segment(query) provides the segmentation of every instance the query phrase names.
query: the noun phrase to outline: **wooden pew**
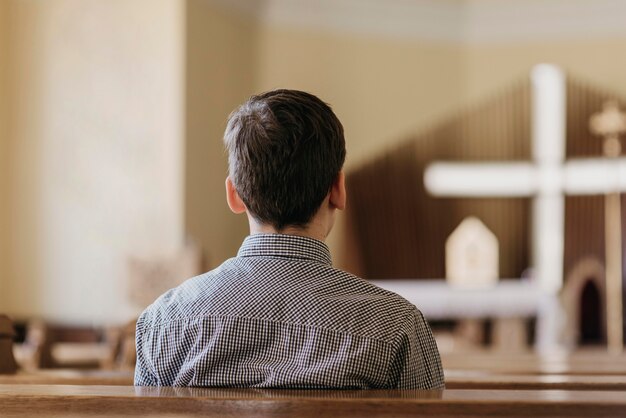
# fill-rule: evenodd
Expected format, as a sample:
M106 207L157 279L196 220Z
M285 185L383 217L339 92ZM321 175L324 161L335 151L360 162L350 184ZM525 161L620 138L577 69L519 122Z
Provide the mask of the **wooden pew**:
M451 389L514 389L537 390L548 389L571 390L626 390L626 356L607 356L605 352L599 350L569 354L538 355L533 353L509 354L484 350L469 353L457 354L444 354L443 358L447 387ZM134 343L134 321L115 330L114 338L107 338L115 343L108 362L111 369L117 365L118 370L73 370L67 369L22 371L10 376L0 376L0 384L89 385L133 385L133 365L134 353L128 347ZM13 335L11 324L7 317L0 317L0 337L4 336L4 349L9 355L0 356L9 367L5 367L5 372L16 373L10 356L10 339ZM70 344L71 348L80 352L80 344ZM76 353L68 359L76 363ZM119 358L126 359L121 363ZM46 333L33 333L37 335Z
M559 390L619 390L626 391L626 377L617 375L565 375L553 374L543 375L491 373L478 371L457 371L445 370L447 389L483 389L544 390L550 389ZM52 385L100 385L133 386L133 372L128 370L90 370L56 369L54 370L20 371L12 375L0 375L0 384L29 384Z
M106 329L104 341L76 341L72 342L58 341L59 334L68 334L72 331L54 329L41 321L31 321L28 325L26 340L23 344L15 344L14 353L17 361L24 369L31 370L60 368L65 369L88 369L133 370L136 358L134 337L136 320L132 320L123 325ZM82 331L83 335L94 331Z
M0 315L0 384L50 384L73 385L133 385L134 353L134 348L127 347L132 343L134 347L134 323L126 325L115 330L116 336L113 340L117 349L111 350L108 359L109 370L87 369L39 369L42 359L51 359L49 347L49 342L46 337L46 327L38 324L31 325L30 331L30 338L28 342L20 347L14 347L13 338L15 334L11 320L5 315ZM18 369L14 356L14 351L20 352L19 348L32 351L27 356L28 361L24 361L21 369ZM76 355L70 358L70 362L76 362ZM71 344L72 349L76 350L76 344Z
M446 384L447 389L484 389L543 390L551 389L560 390L626 390L626 377L618 375L565 375L553 374L541 375L492 373L480 371L465 371L445 370ZM54 370L20 371L12 375L0 375L0 384L33 384L56 385L102 385L133 386L133 372L129 370L88 370L56 369Z
M585 375L563 374L509 374L474 371L463 371L445 370L446 388L451 389L516 390L564 390L609 391L613 390L626 391L626 376L616 375Z
M17 369L17 365L13 356L13 339L15 334L11 320L5 315L0 315L0 375L7 374L11 374L15 373Z
M112 416L144 416L261 417L378 417L401 416L475 417L566 416L571 417L624 416L626 412L626 395L621 391L567 391L457 390L449 389L442 391L385 390L354 391L230 389L174 388L140 388L121 386L0 385L0 411L13 417L40 415L48 417L73 416L95 417Z
M70 369L48 369L44 370L37 370L27 371L21 370L14 374L10 375L0 375L0 384L28 384L51 385L101 385L132 386L134 381L134 376L132 371L128 370L92 370Z
M626 390L626 355L610 356L603 350L587 350L573 353L556 353L540 355L532 352L511 354L488 351L480 351L453 354L447 353L441 356L448 389L461 389L562 390Z
M600 349L586 352L542 354L529 353L509 355L486 351L442 355L442 363L445 370L452 371L479 371L487 373L545 375L563 374L570 375L603 375L626 376L626 355L612 356Z

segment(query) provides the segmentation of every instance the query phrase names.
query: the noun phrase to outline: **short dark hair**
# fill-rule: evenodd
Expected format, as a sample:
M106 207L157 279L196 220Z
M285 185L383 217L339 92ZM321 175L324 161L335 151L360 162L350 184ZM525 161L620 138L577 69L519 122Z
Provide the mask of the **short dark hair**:
M343 126L328 104L311 94L301 91L280 89L253 96L231 114L225 131L224 140L229 156L229 174L236 190L250 213L260 222L271 225L279 231L288 226L303 227L308 224L329 192L343 165L346 153Z

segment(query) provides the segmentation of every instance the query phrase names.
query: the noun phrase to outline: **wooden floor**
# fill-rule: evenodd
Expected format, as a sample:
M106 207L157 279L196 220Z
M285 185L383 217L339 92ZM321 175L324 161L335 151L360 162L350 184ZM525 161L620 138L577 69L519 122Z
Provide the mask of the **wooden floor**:
M91 417L148 415L153 416L254 417L384 417L397 416L482 417L486 416L509 417L531 416L592 417L624 416L626 412L626 397L624 392L615 391L507 390L459 390L449 389L442 391L380 390L358 391L304 391L236 389L170 388L139 388L124 386L11 385L0 385L0 411L8 416L16 417L33 416L80 416Z

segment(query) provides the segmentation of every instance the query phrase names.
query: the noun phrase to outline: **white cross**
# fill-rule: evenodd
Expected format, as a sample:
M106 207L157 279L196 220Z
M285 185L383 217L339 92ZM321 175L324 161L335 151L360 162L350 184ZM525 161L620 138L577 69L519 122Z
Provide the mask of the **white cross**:
M498 197L533 197L532 216L532 260L537 281L546 293L554 294L560 290L563 281L564 217L564 195L585 195L604 194L617 191L626 191L626 158L607 159L603 158L573 159L565 161L565 118L566 100L565 77L560 69L552 65L539 64L531 72L532 89L532 162L447 163L437 162L430 165L425 172L424 179L427 190L435 196Z

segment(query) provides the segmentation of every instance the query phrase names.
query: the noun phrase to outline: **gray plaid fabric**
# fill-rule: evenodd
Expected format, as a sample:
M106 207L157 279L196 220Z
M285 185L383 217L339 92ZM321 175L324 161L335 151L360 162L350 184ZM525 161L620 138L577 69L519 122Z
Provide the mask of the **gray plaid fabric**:
M400 296L377 287L364 280L332 267L328 247L320 241L291 235L257 234L246 238L236 257L228 260L214 270L191 279L164 294L143 312L137 323L137 364L135 372L135 385L292 388L389 388L420 389L441 388L444 384L440 357L430 329L420 311Z

